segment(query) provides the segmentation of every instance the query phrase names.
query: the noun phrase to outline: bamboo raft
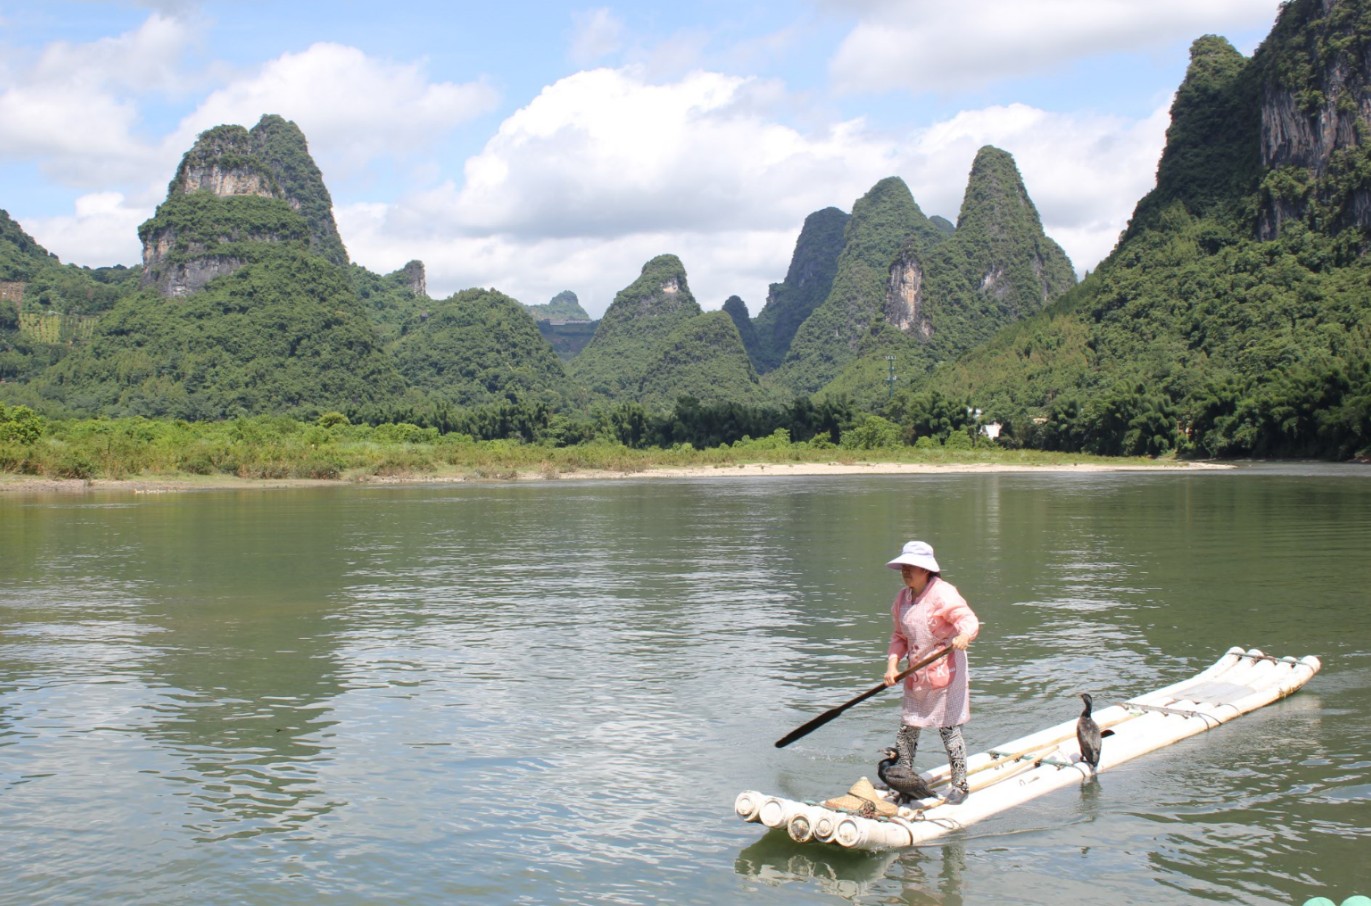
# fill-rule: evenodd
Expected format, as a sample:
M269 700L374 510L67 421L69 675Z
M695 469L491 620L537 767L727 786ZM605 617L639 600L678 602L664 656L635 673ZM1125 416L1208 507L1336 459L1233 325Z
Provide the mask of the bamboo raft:
M949 804L939 797L897 807L889 790L875 789L865 777L845 795L820 804L796 801L755 791L742 791L735 800L735 813L744 820L786 830L795 842L812 842L862 850L886 850L920 845L1050 792L1087 781L1092 769L1081 760L1073 719L969 757L968 772L971 794L962 804ZM1137 757L1205 731L1288 696L1303 687L1322 667L1316 656L1275 658L1258 650L1233 647L1208 669L1184 681L1094 712L1099 727L1114 731L1104 745L1097 771L1102 772ZM932 788L948 786L949 770L946 765L922 774Z

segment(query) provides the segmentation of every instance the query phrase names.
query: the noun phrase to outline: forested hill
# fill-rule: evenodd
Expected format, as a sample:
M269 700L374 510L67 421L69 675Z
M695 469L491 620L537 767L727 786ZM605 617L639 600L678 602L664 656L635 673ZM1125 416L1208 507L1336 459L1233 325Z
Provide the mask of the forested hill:
M912 424L926 421L930 412L972 403L1007 426L1018 442L1049 448L1125 454L1189 450L1207 456L1348 457L1371 446L1371 144L1371 0L1295 0L1284 8L1271 35L1249 60L1223 39L1210 36L1194 42L1187 76L1177 92L1156 188L1140 202L1120 246L1082 285L1044 312L1001 333L990 344L902 395L893 413Z
M956 226L925 215L898 176L881 180L846 212L827 207L804 220L787 273L754 320L736 295L719 312L702 312L676 254L654 257L615 298L600 322L579 321L554 351L527 308L495 289L465 290L441 301L428 298L422 262L382 276L348 262L323 181L295 124L268 114L253 129L221 125L202 134L171 180L167 198L142 228L143 266L93 269L60 263L0 211L0 402L25 404L47 415L219 419L264 414L312 418L332 410L373 421L408 420L452 431L455 407L498 408L483 436L521 419L560 417L562 438L602 436L602 425L720 407L731 424L776 427L780 410L825 409L825 432L837 440L836 412L883 414L906 441L940 440L997 420L1003 444L1100 453L1346 458L1371 451L1371 0L1294 0L1284 5L1272 33L1250 59L1219 36L1200 37L1175 97L1155 188L1139 201L1117 248L1080 286L1063 251L1047 236L1011 155L983 147L972 164ZM571 311L571 292L552 300L558 314Z
M0 210L0 280L7 282L28 281L44 267L60 264L56 258L46 251L11 218L7 211Z
M203 420L262 413L304 414L398 401L407 389L383 343L379 325L360 298L332 217L331 202L298 128L278 117L266 116L251 131L232 125L206 130L183 157L163 203L140 229L145 254L140 286L97 315L88 337L58 350L63 356L31 380L28 389L55 410L87 415L168 417Z
M892 341L927 348L930 359L953 353L1004 317L1018 317L1056 289L1057 258L1037 256L1039 282L1029 303L1004 295L1024 282L995 243L1000 232L1019 230L1015 206L1030 205L1010 159L1002 152L975 165L968 196L990 195L991 228L956 231L946 220L926 218L899 177L883 179L848 213L829 207L805 219L785 281L773 287L755 324L736 295L719 312L705 313L690 292L683 263L670 253L649 261L598 322L590 322L569 289L544 306L526 307L496 290L467 290L436 302L428 298L422 261L382 277L350 263L333 219L329 194L300 129L278 116L266 115L253 127L221 125L203 132L181 160L163 202L141 230L143 267L103 273L64 267L10 222L0 240L0 260L17 279L5 292L16 300L0 320L0 370L16 384L0 387L0 396L58 414L212 419L266 413L306 416L336 409L368 420L396 416L447 421L453 407L530 404L558 411L593 406L637 405L664 412L686 397L704 405L779 407L822 388L833 376ZM958 326L932 298L891 296L890 284L899 268L919 270L944 243L975 265L990 308L961 314L973 327ZM867 381L857 395L867 401L882 384Z
M704 313L689 288L685 268L677 255L663 254L646 263L637 280L619 292L599 323L591 342L569 363L569 372L595 400L635 402L670 406L678 396L689 396L702 401L759 402L764 396L736 326L725 312Z
M830 289L824 300L800 326L780 366L767 378L779 387L797 394L817 392L861 353L863 341L880 317L891 265L901 248L910 240L921 246L934 246L947 235L932 224L915 201L904 181L895 176L883 179L854 204L852 214L844 229L844 237Z
M971 169L957 225L925 217L901 179L884 179L854 205L852 215L842 221L842 245L834 257L831 237L839 220L811 215L797 250L786 284L774 285L764 316L773 310L778 325L821 285L828 288L821 304L799 325L779 367L765 379L778 390L852 399L867 410L885 405L893 372L905 383L922 379L936 364L949 362L986 340L1005 325L1034 313L1075 285L1074 270L1062 249L1046 235L1011 155L989 145L979 151ZM759 341L763 356L777 353ZM769 335L778 343L783 334L773 328Z
M111 308L119 297L135 288L139 270L123 267L87 268L64 264L42 247L17 224L6 211L0 210L0 383L13 387L38 377L66 349L91 335L98 314Z
M877 405L888 393L891 368L901 382L917 381L939 363L949 363L992 337L1002 327L1035 313L1075 285L1075 273L1064 251L1044 233L1037 210L1029 197L1012 156L989 145L979 151L972 166L955 231L934 245L918 234L907 240L890 266L883 299L882 317L873 322L857 356L823 392L851 397L868 407Z
M577 400L569 389L564 366L541 336L532 316L515 300L495 290L469 289L432 304L406 322L401 335L390 348L398 368L411 387L420 389L449 405L467 407L503 402L512 397L532 403L560 407Z

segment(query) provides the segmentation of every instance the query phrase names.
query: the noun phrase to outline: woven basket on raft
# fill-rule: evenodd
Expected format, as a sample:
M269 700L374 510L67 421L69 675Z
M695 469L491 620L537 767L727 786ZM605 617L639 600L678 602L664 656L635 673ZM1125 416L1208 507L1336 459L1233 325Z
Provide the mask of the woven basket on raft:
M823 801L823 807L850 812L869 817L882 816L894 816L898 810L895 804L881 797L866 777L862 777L849 789L848 794Z

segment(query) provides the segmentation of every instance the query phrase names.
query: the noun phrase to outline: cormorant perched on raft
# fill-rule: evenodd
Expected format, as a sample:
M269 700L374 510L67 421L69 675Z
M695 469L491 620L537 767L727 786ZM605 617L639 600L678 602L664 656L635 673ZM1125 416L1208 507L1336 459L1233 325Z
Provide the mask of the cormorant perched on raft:
M898 763L899 753L894 747L888 747L883 752L884 760L880 761L877 767L878 776L889 788L897 793L897 805L913 799L933 798L936 794L913 768Z
M1080 697L1085 704L1077 723L1077 736L1082 760L1090 766L1092 774L1097 773L1102 746L1102 737L1114 734L1112 730L1101 731L1092 716L1093 698L1089 693L1081 693Z

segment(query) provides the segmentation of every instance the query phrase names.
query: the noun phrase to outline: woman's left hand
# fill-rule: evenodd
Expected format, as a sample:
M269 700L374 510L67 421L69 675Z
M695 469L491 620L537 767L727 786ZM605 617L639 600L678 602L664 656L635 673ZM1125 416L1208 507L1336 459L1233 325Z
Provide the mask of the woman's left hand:
M965 650L969 647L971 640L967 634L959 634L950 641L951 646L955 649L960 650Z

